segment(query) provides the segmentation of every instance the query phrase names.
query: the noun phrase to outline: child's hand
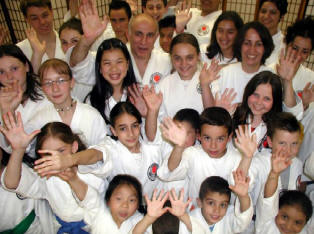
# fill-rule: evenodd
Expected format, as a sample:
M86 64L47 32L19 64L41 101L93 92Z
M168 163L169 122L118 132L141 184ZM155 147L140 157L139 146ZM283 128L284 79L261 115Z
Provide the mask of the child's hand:
M152 218L155 219L156 219L161 216L168 211L169 207L163 207L168 198L169 194L168 192L164 194L164 192L165 191L161 190L159 195L157 198L157 189L155 189L153 193L153 195L152 200L149 199L146 193L144 196L146 201L147 207L147 215Z
M15 111L20 103L22 102L23 92L17 80L14 80L11 86L1 87L0 90L0 109L2 114L6 113L10 111L15 112Z
M45 150L39 150L38 153L44 155L42 158L35 161L35 165L34 170L42 177L43 177L51 175L55 175L61 172L70 167L72 167L72 156L70 155L60 155L59 151Z
M149 88L148 85L145 85L142 92L143 97L147 107L149 110L153 110L158 112L160 107L162 103L163 97L162 93L160 92L157 94L153 85Z
M147 115L147 107L143 97L142 92L138 84L133 84L133 85L128 87L129 98L131 102L137 109L140 113L142 117L146 117Z
M174 189L171 189L170 196L169 194L169 199L171 203L171 207L169 208L169 212L175 216L180 217L184 215L189 204L192 200L190 197L187 201L188 202L184 202L184 189L183 187L180 191L180 195L179 198L178 198Z
M271 157L271 167L272 165L271 171L274 173L279 174L291 165L292 162L291 159L287 153L282 150L277 150L275 153L274 151Z
M175 14L176 18L175 19L176 27L176 31L177 33L181 33L183 32L185 27L190 20L192 16L192 12L190 12L191 3L189 2L187 5L186 1L183 1L179 6L179 10L178 8Z
M208 67L207 63L204 63L202 70L201 70L199 78L201 86L208 86L214 81L218 79L219 77L218 73L219 73L222 67L218 65L218 61L215 59L214 58L211 62L211 64L208 69Z
M242 197L248 195L248 191L249 187L250 178L245 176L243 171L241 169L237 169L237 170L232 172L234 178L235 184L234 186L230 185L229 186L229 187L233 192L237 194L238 197Z
M303 105L305 108L303 109L307 109L308 105L312 102L314 102L314 84L313 84L310 82L308 82L304 88L302 92L302 99Z
M236 146L241 153L244 154L245 157L252 158L257 148L257 145L256 134L253 134L251 137L249 127L248 125L239 125L238 129L236 129L236 137L235 142Z
M17 120L16 122L13 115L11 112L7 112L9 113L3 115L3 119L5 126L0 126L0 131L4 134L6 138L9 142L13 150L21 150L25 151L25 150L31 141L40 131L41 130L37 130L28 135L28 134L25 133L23 126L23 124L20 112L17 112Z
M60 172L55 176L57 176L63 180L67 182L69 182L73 181L78 178L77 173L77 167L75 166L73 167L71 167L66 169L61 172Z
M186 129L179 123L180 124L176 124L169 116L162 121L160 128L161 126L162 135L163 137L171 142L176 145L181 146L179 147L184 147L187 135Z
M237 94L234 90L233 88L229 90L230 89L226 88L223 93L219 99L219 92L216 93L215 98L215 106L221 107L227 110L230 114L234 113L235 110L237 106L237 103L232 104L232 103L235 98Z

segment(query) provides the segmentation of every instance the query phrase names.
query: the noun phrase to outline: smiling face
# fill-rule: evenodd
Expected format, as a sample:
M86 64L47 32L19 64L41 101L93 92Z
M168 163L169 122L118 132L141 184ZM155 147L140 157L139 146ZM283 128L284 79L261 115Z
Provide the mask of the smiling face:
M277 33L278 29L278 25L281 19L280 12L277 7L275 3L266 1L266 2L263 3L259 11L258 16L258 21L264 25L269 31L271 35L273 35Z
M53 28L53 15L52 10L51 10L47 7L40 7L32 6L27 8L26 17L26 21L33 27L37 34L42 35L46 35L52 32Z
M122 223L135 213L138 208L139 204L136 190L133 186L126 184L122 184L117 187L113 192L107 204L110 210L112 217L116 224L120 227Z
M278 214L275 219L276 224L281 234L296 234L301 232L306 223L306 216L298 206L287 205L280 207Z
M225 52L223 51L233 50L233 44L237 34L237 30L233 22L229 20L224 20L219 23L217 28L216 35L217 42L222 52L223 53Z
M107 81L114 87L122 88L123 81L127 73L129 64L125 57L123 53L120 49L113 49L111 50L107 50L103 52L101 60L101 67L100 72Z
M151 16L158 22L163 16L167 10L167 9L162 0L148 0L146 4L146 7L143 7L143 12Z
M292 43L289 44L289 46L291 46L293 50L295 50L298 56L299 55L301 58L301 63L305 62L310 55L312 50L312 46L311 39L309 38L305 38L300 36L296 36Z
M184 80L188 80L192 79L193 76L197 70L197 65L199 61L199 55L195 47L188 43L179 43L175 45L174 44L171 54L171 58L173 66L175 69L179 74L181 79Z
M79 41L82 36L79 32L73 29L67 28L66 28L61 31L60 36L61 46L64 53L66 53L67 50L73 46L75 46Z

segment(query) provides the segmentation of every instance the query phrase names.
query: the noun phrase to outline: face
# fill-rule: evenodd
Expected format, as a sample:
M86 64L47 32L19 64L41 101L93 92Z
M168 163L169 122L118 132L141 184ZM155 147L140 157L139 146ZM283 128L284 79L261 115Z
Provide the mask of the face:
M170 45L173 37L174 32L174 28L170 27L166 27L168 28L164 28L160 29L160 37L159 42L161 47L165 52L169 53L170 49Z
M259 69L264 52L264 46L262 41L259 35L256 31L257 30L250 28L246 33L244 41L241 48L242 64L242 65L244 69L257 71Z
M237 30L233 22L229 20L222 20L218 25L216 33L216 38L219 46L222 52L228 50L232 49L233 44L236 36L237 34Z
M218 10L219 5L220 1L221 0L203 0L199 1L201 2L201 8L202 12L206 13L205 14L205 15L213 12ZM202 15L204 15L203 13Z
M67 28L66 28L61 31L60 36L61 46L64 53L66 53L67 50L73 46L75 46L79 41L82 35L77 31L73 29Z
M267 138L269 146L271 147L273 152L277 152L279 150L285 152L289 155L290 158L297 156L301 142L300 137L300 133L298 132L293 132L291 133L285 130L276 129L272 139L268 138L270 137Z
M13 83L17 81L20 86L24 92L26 89L26 78L27 74L26 74L29 70L29 68L27 64L23 64L21 61L14 57L8 56L4 56L0 58L0 82L3 86L7 87L5 86L11 87Z
M110 16L109 14L111 24L115 33L117 37L125 36L127 32L128 28L129 20L126 12L125 9L121 8L123 9L116 9L118 10L112 9L110 12Z
M255 118L256 117L261 118L264 114L269 112L271 109L273 105L272 86L268 83L266 84L262 84L258 85L255 91L248 98L248 105L251 111Z
M114 87L122 87L122 84L128 70L128 62L125 57L123 53L120 49L114 49L110 50L104 51L102 56L101 63L101 69L100 71L104 78Z
M211 225L216 223L220 221L225 215L226 214L229 203L229 199L228 195L224 194L221 194L217 192L208 192L208 193L205 198L201 201L202 200L198 200L198 205L201 209L202 214L208 224Z
M148 0L146 4L146 9L145 7L143 8L144 12L145 13L151 16L158 22L163 16L167 9L164 5L163 1L161 0Z
M32 6L27 9L26 20L29 24L33 27L37 34L43 35L51 33L53 29L53 14L51 10L47 7L38 7Z
M50 137L48 137L43 143L41 147L42 150L52 150L57 151L62 155L67 155L72 154L77 152L78 148L78 144L75 140L73 143L74 144L68 144L64 142L58 138Z
M197 66L199 61L199 55L197 52L196 48L191 45L192 44L184 43L179 43L174 46L172 50L171 57L172 62L173 66L177 72L178 72L182 80L188 80L192 79L193 76L197 70Z
M135 213L139 205L138 203L138 199L136 191L134 187L130 185L124 184L119 186L113 191L113 192L107 204L110 210L112 216L114 220L119 227L122 223L122 222L126 220Z
M136 21L132 23L130 38L130 43L132 52L135 57L145 59L149 59L151 52L154 47L154 45L157 35L157 30L156 26L152 21L145 19L136 19Z
M264 25L269 31L271 35L274 35L276 33L277 33L279 23L281 18L280 16L280 12L277 7L273 2L269 2L268 1L264 2L259 11L258 16L258 21Z
M301 232L306 223L306 217L305 215L298 206L297 206L286 205L281 207L275 219L276 224L278 228L282 234L296 234Z
M130 152L138 152L139 148L139 147L140 125L137 119L133 116L126 113L124 113L117 117L117 118L115 122L114 128L111 127L111 130L114 135L114 136L118 137L119 140L124 146L128 148Z
M70 105L72 101L71 94L71 89L73 88L74 84L74 79L73 79L68 75L63 74L59 74L52 68L48 68L44 73L43 78L41 81L42 89L46 95L47 97L56 107L61 108L65 106L69 106Z
M305 38L300 36L296 36L293 42L289 44L297 53L301 58L302 59L301 61L302 63L305 62L311 53L312 49L311 39L309 38Z
M184 145L185 148L189 147L194 145L197 138L197 132L195 128L188 122L184 121L180 122L176 120L174 121L177 125L178 124L182 125L183 129L184 127L187 133L187 138Z
M201 132L200 139L203 150L212 158L221 158L226 152L227 148L227 144L230 138L230 136L228 136L228 129L222 126L216 126L207 124L203 124L201 127Z

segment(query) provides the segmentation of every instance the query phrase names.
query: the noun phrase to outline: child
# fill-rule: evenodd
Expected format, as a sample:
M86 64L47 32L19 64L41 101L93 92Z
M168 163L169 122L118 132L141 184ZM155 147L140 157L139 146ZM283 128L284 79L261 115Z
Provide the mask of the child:
M278 149L271 155L271 167L266 182L259 199L258 203L256 221L256 234L264 233L262 234L291 233L307 233L303 228L312 215L313 211L312 205L310 200L306 195L299 191L291 190L293 191L285 191L281 196L279 193L280 186L278 182L281 173L283 173L292 163L290 154L283 149Z
M166 119L161 126L164 137L174 143L175 145L169 159L164 161L158 172L158 176L163 180L168 181L181 180L186 178L189 182L189 188L188 195L193 199L194 207L196 204L196 200L200 186L202 181L209 176L215 175L227 179L231 176L231 173L239 163L241 159L241 154L233 149L231 148L227 148L227 144L231 138L232 126L232 121L230 115L225 109L217 107L204 109L200 117L200 125L201 129L199 138L201 145L192 146L186 149L183 147L185 140L186 134L183 128L178 128L170 119ZM246 134L240 144L243 148L247 149L246 153L252 155L255 151L256 139Z
M38 130L29 135L24 132L23 126L20 114L17 115L17 122L15 122L12 114L8 113L4 118L6 129L0 128L1 132L6 136L12 147L12 153L7 167L2 176L2 185L7 189L18 193L26 197L36 199L43 199L47 200L53 211L59 224L59 232L67 232L74 233L74 231L81 231L86 234L85 225L82 220L84 216L84 211L76 202L72 195L70 186L60 179L57 173L48 180L45 178L41 178L37 175L29 168L22 164L22 160L25 149L33 137L38 133L36 149L42 149L38 152L44 157L48 154L56 154L57 152L62 156L82 150L85 148L78 136L74 134L68 126L60 122L53 122L46 125L42 128L40 134ZM80 174L80 178L91 185L102 194L104 191L104 181L92 175L88 174Z
M142 4L143 12L151 16L158 22L162 19L163 15L167 12L167 0L142 0Z
M159 42L160 46L164 52L169 53L170 51L170 46L175 30L176 26L175 25L175 16L166 16L166 17L162 19L158 22L159 28L159 33L160 37L159 38Z
M81 21L78 19L73 17L64 23L63 23L59 29L59 35L63 52L66 53L68 49L74 46L78 43L80 39L83 34L83 31Z

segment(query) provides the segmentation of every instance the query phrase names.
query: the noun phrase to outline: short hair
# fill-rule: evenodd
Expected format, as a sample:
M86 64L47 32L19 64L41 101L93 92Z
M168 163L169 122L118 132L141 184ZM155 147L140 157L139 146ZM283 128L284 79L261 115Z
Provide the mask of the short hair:
M132 103L128 102L118 102L112 109L110 113L110 123L113 128L118 117L125 113L135 117L140 125L142 122L142 117L141 115L137 109Z
M169 28L167 27L176 28L175 20L175 16L173 15L169 15L171 16L167 16L163 18L158 22L159 30L159 31L163 28Z
M287 12L288 3L287 0L261 0L259 6L259 12L264 2L271 2L276 5L276 6L280 13L280 17L284 16Z
M120 0L115 0L117 1L112 1L109 5L109 17L110 15L111 10L117 10L124 9L126 13L129 20L130 20L131 16L132 16L132 12L129 4L128 3L128 2Z
M313 213L313 210L312 203L308 196L303 193L303 192L295 190L289 190L281 192L279 199L279 209L284 206L299 206L299 207L302 211L306 217L306 222L310 219Z
M41 81L43 80L44 76L48 69L52 68L54 71L60 75L62 74L64 75L68 75L72 80L72 72L68 64L64 61L60 59L54 58L53 58L45 61L40 67L38 72L40 80Z
M278 112L273 115L270 121L268 121L267 126L267 136L269 136L272 140L272 138L274 135L276 130L282 130L287 131L291 133L297 132L301 133L301 125L294 115L290 113L286 112Z
M220 194L224 194L228 196L230 202L231 192L231 190L228 183L224 178L217 176L209 176L211 177L207 177L202 183L200 187L199 195L199 199L201 200L205 199L206 195L209 193L216 192Z
M263 44L264 48L264 53L261 60L261 64L264 64L266 60L271 54L274 48L274 45L272 37L269 32L267 28L262 24L260 22L254 21L252 22L246 23L239 31L234 43L233 47L236 58L240 61L242 61L242 57L241 52L242 46L245 39L246 34L249 29L254 29L259 35Z
M216 126L220 126L225 127L228 131L228 135L230 135L232 131L233 127L232 119L228 111L225 109L221 107L211 107L207 108L201 113L200 118L200 127L205 124Z
M173 47L177 44L184 43L189 44L195 48L198 55L200 53L200 49L199 44L197 39L193 34L187 33L181 33L177 35L176 35L171 42L170 47L170 54L172 54Z
M173 119L178 121L181 122L186 122L190 124L196 131L199 131L200 127L200 118L199 114L196 110L188 108L185 108L178 111L173 118Z
M145 7L146 9L147 2L151 0L142 0L142 7ZM162 0L162 1L164 5L165 8L167 5L167 0Z
M48 7L51 11L52 9L52 5L50 0L21 0L20 4L20 8L25 18L27 15L27 11L29 7Z
M80 34L83 35L84 33L82 27L82 25L81 20L74 17L71 18L67 21L63 23L59 29L59 36L60 36L62 31L65 29L71 29L76 31Z
M298 36L306 38L308 38L311 40L312 50L314 49L314 29L313 31L314 25L314 21L313 17L309 16L308 17L302 20L298 21L296 21L293 25L288 27L285 39L285 41L287 45L294 41L294 39Z

